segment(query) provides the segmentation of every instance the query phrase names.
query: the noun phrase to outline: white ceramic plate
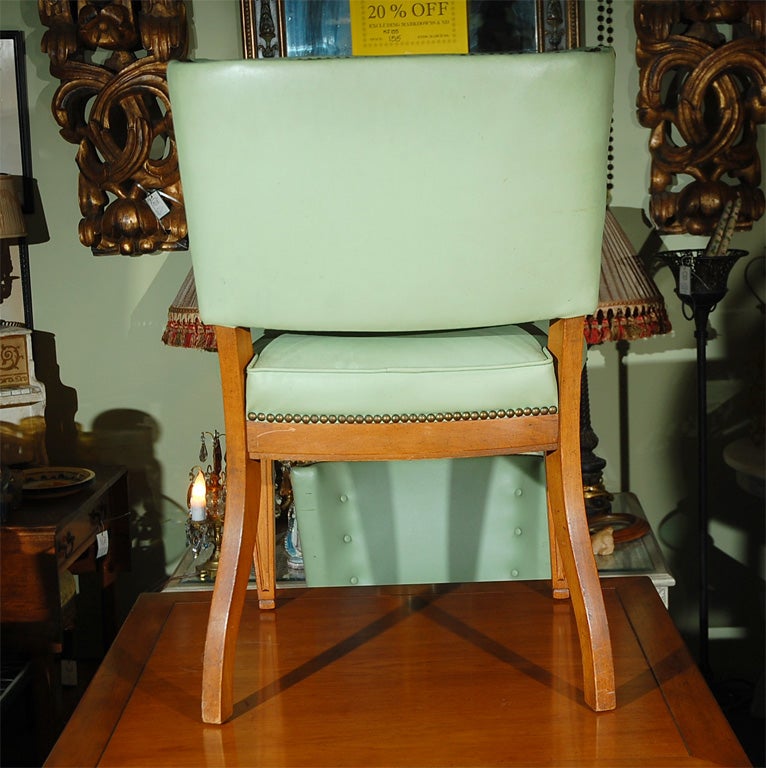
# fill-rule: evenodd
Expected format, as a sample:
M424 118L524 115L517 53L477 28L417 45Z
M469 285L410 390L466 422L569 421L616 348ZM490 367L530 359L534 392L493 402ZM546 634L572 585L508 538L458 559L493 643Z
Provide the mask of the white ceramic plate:
M24 470L23 493L28 493L35 496L50 495L61 495L79 490L84 485L91 481L96 476L93 471L85 468L67 467L43 467Z

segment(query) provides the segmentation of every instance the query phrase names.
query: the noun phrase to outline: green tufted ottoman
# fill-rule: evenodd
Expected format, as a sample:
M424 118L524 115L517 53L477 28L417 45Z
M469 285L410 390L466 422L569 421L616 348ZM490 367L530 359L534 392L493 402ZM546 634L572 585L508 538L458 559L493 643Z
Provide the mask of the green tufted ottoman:
M307 585L324 586L545 579L550 577L550 568L543 458L535 454L478 458L387 462L332 462L292 467L291 475Z

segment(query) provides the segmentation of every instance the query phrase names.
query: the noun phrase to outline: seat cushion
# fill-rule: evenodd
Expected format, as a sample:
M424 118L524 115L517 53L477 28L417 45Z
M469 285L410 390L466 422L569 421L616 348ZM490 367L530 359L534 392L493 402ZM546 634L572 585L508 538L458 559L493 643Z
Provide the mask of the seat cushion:
M270 340L263 336L256 344L257 353L247 368L246 403L250 421L370 421L447 420L556 412L558 397L552 358L545 345L545 337L534 327L513 325L457 331L375 335L282 334Z

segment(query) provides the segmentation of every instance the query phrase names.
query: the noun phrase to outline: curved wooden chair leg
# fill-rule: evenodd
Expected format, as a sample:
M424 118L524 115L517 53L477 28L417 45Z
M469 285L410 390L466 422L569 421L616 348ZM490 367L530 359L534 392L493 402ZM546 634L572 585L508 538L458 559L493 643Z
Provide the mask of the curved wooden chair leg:
M260 609L273 609L275 605L276 578L275 573L276 558L275 551L275 516L274 493L273 460L262 459L261 464L261 484L255 545L253 556Z
M583 671L585 701L595 712L615 709L616 701L612 651L602 592L591 545L580 481L579 461L572 457L579 457L579 446L564 446L549 454L546 461L550 499L550 510L557 543L570 591L580 642Z
M252 563L252 554L256 536L256 512L260 489L259 462L245 460L243 454L241 462L232 457L227 466L227 495L225 528L207 628L203 662L202 695L202 722L219 724L228 719L233 711L233 677L237 636Z

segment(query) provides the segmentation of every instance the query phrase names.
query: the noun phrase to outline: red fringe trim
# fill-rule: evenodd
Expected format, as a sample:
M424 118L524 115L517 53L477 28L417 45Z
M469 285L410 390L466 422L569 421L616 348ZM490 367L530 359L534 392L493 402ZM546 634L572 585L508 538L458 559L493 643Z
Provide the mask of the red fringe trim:
M198 319L185 321L169 319L162 337L163 343L169 346L198 349L206 351L217 352L217 343L214 328L206 325Z
M652 308L639 311L629 309L625 311L600 310L594 315L590 315L585 318L584 334L586 342L591 345L623 340L630 341L669 333L672 327L665 311ZM163 343L170 346L217 352L217 345L214 328L204 324L198 319L185 321L169 319L162 337Z
M594 315L586 316L584 330L586 342L590 345L623 340L630 341L664 334L671 331L672 327L665 310L652 307L630 310L600 310Z

